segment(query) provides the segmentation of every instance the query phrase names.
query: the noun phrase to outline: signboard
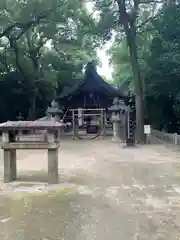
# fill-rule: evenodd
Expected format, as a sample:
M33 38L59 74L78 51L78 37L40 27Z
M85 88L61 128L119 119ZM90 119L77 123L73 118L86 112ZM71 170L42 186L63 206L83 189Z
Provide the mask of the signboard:
M148 135L151 134L151 126L149 125L144 125L144 133Z

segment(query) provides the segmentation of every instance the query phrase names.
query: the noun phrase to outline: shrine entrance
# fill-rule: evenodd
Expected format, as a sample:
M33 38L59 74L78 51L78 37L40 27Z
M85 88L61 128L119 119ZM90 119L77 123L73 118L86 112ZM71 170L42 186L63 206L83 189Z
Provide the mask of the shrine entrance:
M76 85L67 91L67 89L62 92L61 95L56 98L57 103L64 108L63 110L64 112L61 120L69 125L69 133L71 130L74 139L94 139L100 136L105 136L106 126L109 121L110 117L107 109L113 104L113 99L116 97L123 100L124 96L122 92L106 82L102 78L97 72L93 62L87 64L85 73L83 77L78 81Z
M75 139L84 139L89 140L94 139L100 136L105 136L106 120L106 109L101 108L93 109L84 109L78 108L80 109L69 109L70 113L71 111L72 121L72 138Z

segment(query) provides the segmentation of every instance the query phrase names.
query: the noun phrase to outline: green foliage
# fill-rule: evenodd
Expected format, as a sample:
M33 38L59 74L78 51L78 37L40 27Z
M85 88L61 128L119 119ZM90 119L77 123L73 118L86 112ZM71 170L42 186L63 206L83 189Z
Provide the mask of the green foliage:
M114 82L118 84L124 81L132 81L132 75L131 66L130 66L128 50L127 45L125 40L119 41L116 39L115 43L110 50L109 53L111 57L111 63L112 63L114 68L113 75Z
M180 7L175 5L167 7L163 10L164 12L163 16L162 16L154 22L154 26L155 26L157 30L157 34L153 40L151 47L151 55L148 62L151 69L149 74L149 88L154 89L153 93L157 96L161 95L168 96L174 96L179 93L179 82L180 70L179 66L180 60L180 39L179 41L180 31L179 29L180 25L179 15L180 13ZM153 79L153 81L150 80Z
M109 51L109 53L111 57L111 62L114 68L113 75L114 82L118 84L125 81L129 83L129 91L134 92L134 87L133 80L132 69L129 58L129 53L127 45L126 40L125 38L121 39L117 38L115 41L115 43ZM146 32L145 34L141 35L142 34L137 34L137 43L138 59L141 71L142 80L143 79L144 79L147 73L148 69L148 65L146 61L146 60L149 55L149 50L153 37L153 32Z
M140 66L143 83L146 105L149 117L153 126L160 129L164 128L170 132L179 131L180 113L180 80L180 53L180 21L179 17L180 13L180 8L178 4L164 5L157 13L156 19L153 19L146 24L146 28L143 28L143 32L138 33L136 38L138 50L138 59ZM117 83L121 83L125 81L129 82L129 89L133 92L132 83L133 83L131 67L129 60L128 50L125 39L122 37L117 36L115 43L111 49L110 48L111 61L114 67L113 79ZM145 17L143 13L141 17ZM143 20L139 20L142 24Z
M9 99L13 99L14 109L11 114L5 113L1 120L14 118L18 112L23 112L24 118L34 118L44 114L49 101L53 99L57 91L58 95L62 91L63 87L72 86L73 82L77 80L81 75L84 64L91 58L96 58L96 54L95 50L99 43L99 39L97 36L98 29L97 25L88 13L85 7L83 0L73 0L69 1L65 0L31 0L27 1L9 0L2 0L0 4L0 70L2 75L1 80L3 92L7 88L12 90L12 95ZM9 101L2 93L1 101L5 109L8 108ZM6 84L8 74L13 80ZM16 101L16 99L21 99L21 103L23 102L26 107Z
M180 21L179 17L180 11L180 6L176 5L169 5L162 9L163 14L155 21L153 23L156 29L157 33L152 42L151 49L151 53L147 61L149 68L146 80L147 82L147 95L154 99L157 104L153 106L155 111L161 108L161 118L156 120L156 122L162 122L166 129L170 131L179 131L180 109L180 90L180 69L179 65L180 61L180 29Z
M115 31L116 38L113 45L109 52L114 70L113 75L114 82L126 91L134 92L135 88L129 45L126 28L122 16L122 8L118 8L118 0L114 1L104 0L93 1L96 12L96 18L88 13L83 0L30 0L26 1L10 0L0 0L0 94L1 122L9 119L14 120L20 111L27 118L43 116L48 104L56 94L60 94L63 90L71 88L81 77L84 65L92 59L97 60L96 49L111 38ZM159 128L165 127L170 131L178 131L180 119L180 20L180 10L179 3L165 1L159 10L156 1L139 1L138 10L130 1L125 1L129 24L131 20L132 26L136 26L136 35L135 42L143 85L144 99L152 125Z

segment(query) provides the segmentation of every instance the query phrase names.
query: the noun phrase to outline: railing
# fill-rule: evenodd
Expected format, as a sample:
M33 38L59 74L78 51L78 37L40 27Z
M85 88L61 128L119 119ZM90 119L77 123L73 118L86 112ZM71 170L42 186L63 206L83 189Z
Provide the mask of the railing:
M179 135L176 133L168 133L156 130L153 129L151 134L152 136L157 138L161 140L162 141L166 142L170 144L180 145L180 135Z

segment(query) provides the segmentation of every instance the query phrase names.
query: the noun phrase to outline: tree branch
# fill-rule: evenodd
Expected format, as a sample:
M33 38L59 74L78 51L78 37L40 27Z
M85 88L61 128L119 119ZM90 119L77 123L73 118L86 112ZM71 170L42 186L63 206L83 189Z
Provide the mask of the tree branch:
M22 76L25 81L27 79L25 74L24 73L24 72L20 64L19 59L19 51L17 46L16 41L15 41L9 37L8 39L9 39L10 46L13 50L15 55L15 60L17 69L18 69Z
M164 1L162 0L146 0L148 1L144 0L146 1L140 1L140 4L152 4L150 3L154 4L157 3L155 4L164 3Z
M28 30L34 25L34 26L39 24L41 20L45 19L53 10L55 8L50 8L36 16L36 18L25 23L19 23L17 22L9 26L4 30L0 33L0 38L5 37L3 36L8 37L13 30L17 28L21 29L21 31L15 38L15 40L17 40ZM61 4L57 5L56 8L58 8L64 5L66 1L67 0L63 0Z
M136 27L137 30L141 28L147 24L151 21L156 19L159 15L154 15L156 16L152 16L150 17L145 21Z

